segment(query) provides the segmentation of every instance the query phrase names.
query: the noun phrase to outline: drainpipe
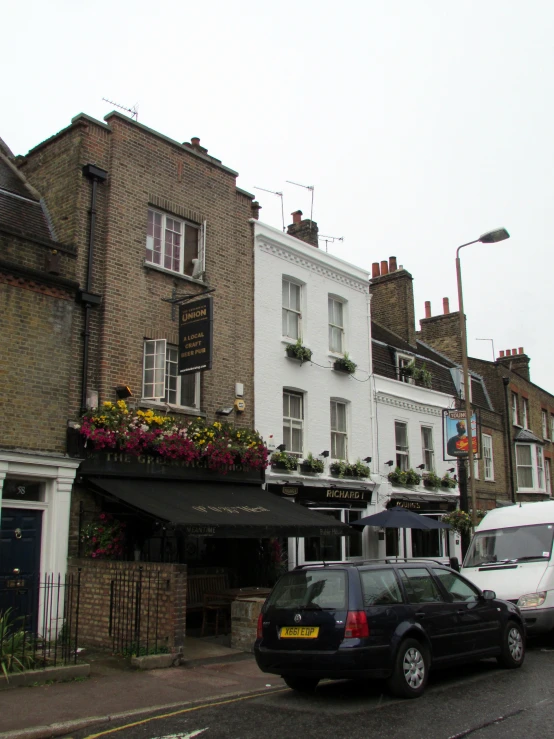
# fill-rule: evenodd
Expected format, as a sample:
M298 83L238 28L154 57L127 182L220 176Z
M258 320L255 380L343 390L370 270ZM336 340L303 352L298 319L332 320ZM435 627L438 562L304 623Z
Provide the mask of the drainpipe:
M513 466L512 445L512 441L510 433L510 409L508 393L508 389L510 382L509 377L503 377L502 379L504 386L505 413L506 425L506 439L508 448L509 470L512 500L515 505L516 502L516 492Z
M92 279L93 275L96 210L97 184L106 182L108 172L92 164L88 164L83 167L83 175L92 181L91 203L89 213L89 237L86 284L85 289L80 291L80 299L84 306L83 354L81 389L81 412L84 413L87 409L87 384L89 360L90 326L90 317L91 309L101 303L102 297L92 292Z

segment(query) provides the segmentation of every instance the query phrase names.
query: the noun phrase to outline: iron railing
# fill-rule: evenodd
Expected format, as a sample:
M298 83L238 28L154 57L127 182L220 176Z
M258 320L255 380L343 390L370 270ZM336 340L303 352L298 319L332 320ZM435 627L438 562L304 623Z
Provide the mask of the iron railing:
M109 634L112 639L113 653L128 656L142 656L152 654L165 653L169 651L167 637L163 632L161 620L166 608L166 599L170 586L166 576L159 570L145 570L141 567L136 570L123 570L117 573L110 584Z
M79 600L81 581L81 573L61 575L15 572L8 574L0 573L0 672L17 672L23 669L39 669L76 663L78 655L77 643L79 628Z

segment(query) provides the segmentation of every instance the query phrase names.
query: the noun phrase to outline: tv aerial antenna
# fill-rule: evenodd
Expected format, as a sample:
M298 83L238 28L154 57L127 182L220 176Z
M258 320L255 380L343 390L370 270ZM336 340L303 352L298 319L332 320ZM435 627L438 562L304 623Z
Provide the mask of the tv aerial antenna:
M333 236L323 235L319 234L319 239L325 241L326 251L327 253L328 251L328 243L333 243L336 241L340 241L340 242L344 241L344 237L337 237Z
M302 184L287 180L286 182L293 185L298 186L311 191L311 201L310 224L310 232L312 228L313 217L313 213L314 191L314 186L312 185L307 186Z
M282 221L282 227L284 233L285 231L284 209L283 198L283 192L273 191L265 188L253 186L255 187L253 189L261 190L275 195L280 197L281 201Z
M486 341L490 342L492 346L493 362L496 361L496 358L494 346L494 340L491 338L476 338L476 340L482 341Z
M109 99L103 97L102 100L111 104L118 108L131 114L131 117L138 121L138 103L135 103L133 107L129 108Z

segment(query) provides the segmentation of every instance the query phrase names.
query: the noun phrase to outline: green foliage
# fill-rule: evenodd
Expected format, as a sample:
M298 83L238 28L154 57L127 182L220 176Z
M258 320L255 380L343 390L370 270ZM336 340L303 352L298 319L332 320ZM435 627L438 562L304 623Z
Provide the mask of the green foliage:
M446 473L441 480L441 487L455 488L457 485L457 481L447 473Z
M393 483L404 485L418 485L421 481L421 476L415 470L411 469L404 471L397 466L394 471L391 471L388 475L388 480Z
M125 528L126 524L119 521L109 514L105 513L101 513L95 521L85 526L81 533L81 541L84 546L84 556L99 559L118 559L123 555L125 538Z
M426 367L425 362L421 367L417 367L414 359L411 363L403 367L400 371L403 376L412 377L415 382L427 388L432 388L432 375Z
M283 466L289 471L296 470L298 463L298 458L295 456L284 451L277 450L271 455L270 462L272 466L278 465Z
M343 356L344 357L337 358L334 363L334 368L340 371L344 371L352 375L356 370L357 364L352 361L349 357L348 353L346 351Z
M442 478L441 478L433 472L429 472L423 476L423 482L424 486L434 488L440 487L442 483Z
M310 361L312 356L312 351L308 348L302 345L302 341L299 337L294 344L286 344L286 350L288 355L300 360L301 364L306 361Z
M443 516L443 522L451 525L453 529L461 534L469 531L471 527L471 516L466 512L458 509Z
M30 669L34 666L34 660L31 654L31 646L29 636L21 625L22 617L13 618L12 613L13 609L9 608L3 612L0 612L0 669L8 681L9 679L9 673L19 672Z
M319 459L314 458L311 452L301 461L301 465L305 466L315 473L322 473L324 470L324 461Z
M368 477L370 474L370 468L359 459L353 463L349 463L343 460L336 460L330 464L330 471L331 473L340 477Z

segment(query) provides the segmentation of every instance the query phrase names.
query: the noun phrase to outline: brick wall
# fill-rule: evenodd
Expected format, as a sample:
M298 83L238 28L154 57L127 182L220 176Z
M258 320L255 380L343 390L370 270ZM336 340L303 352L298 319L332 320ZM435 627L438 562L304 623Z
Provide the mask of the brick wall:
M253 652L256 638L258 618L265 600L264 598L258 598L234 600L231 606L231 647L235 649L239 649L246 652Z
M444 354L454 362L460 364L462 360L462 351L460 334L459 315L459 311L430 317L420 320L420 332L418 332L418 339Z
M89 386L99 390L100 400L115 400L115 385L130 384L136 398L142 394L143 338L167 338L172 344L177 342L177 320L173 320L171 306L161 299L184 294L195 294L206 288L190 280L144 266L148 204L164 204L166 210L178 216L185 213L198 222L206 221L206 284L214 289L214 349L213 370L203 373L201 408L212 422L217 408L233 403L235 382L244 382L246 411L231 418L239 425L250 426L253 422L253 265L250 196L236 189L236 174L198 149L182 146L119 114L109 116L107 125L80 115L69 128L30 151L20 166L34 186L43 191L59 239L76 244L78 252L78 272L81 285L85 282L88 242L88 214L91 184L80 171L89 162L108 171L108 182L98 186L97 221L92 290L102 294L102 305L92 311ZM75 371L71 388L71 404L75 416L79 410L82 318L80 310L73 334L75 349Z
M413 286L413 279L411 274L403 268L378 277L374 277L370 282L371 304L371 312L373 320L392 331L405 340L411 345L415 347L415 320Z
M125 636L128 642L134 640L135 618L134 595L137 591L136 583L141 582L140 632L141 645L146 645L147 633L149 646L167 647L170 652L182 652L186 629L186 595L187 565L109 561L95 561L88 559L70 559L67 572L76 576L80 572L80 587L78 625L78 646L113 649L114 638Z
M59 264L63 277L59 279L45 272L45 259L50 250L34 242L0 233L0 249L3 265L0 271L0 314L2 318L2 329L0 333L0 405L11 422L2 424L1 443L4 448L22 448L39 451L63 452L65 448L65 428L68 416L67 389L71 373L72 359L71 331L75 308L75 288L70 284L74 274L74 257L63 254Z

